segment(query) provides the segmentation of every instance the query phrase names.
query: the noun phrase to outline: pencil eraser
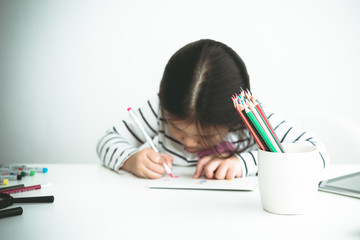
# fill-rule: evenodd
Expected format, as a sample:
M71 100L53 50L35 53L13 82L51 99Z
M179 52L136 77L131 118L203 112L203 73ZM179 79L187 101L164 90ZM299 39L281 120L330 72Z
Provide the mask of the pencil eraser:
M45 173L49 170L47 168L43 168L43 171L41 172Z
M126 109L128 110L126 111L130 111L131 109L131 107L130 107Z

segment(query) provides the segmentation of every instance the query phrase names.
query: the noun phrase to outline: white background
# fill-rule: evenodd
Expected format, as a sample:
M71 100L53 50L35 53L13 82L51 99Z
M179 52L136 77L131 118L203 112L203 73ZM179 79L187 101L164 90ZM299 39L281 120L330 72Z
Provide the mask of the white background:
M340 0L334 1L188 1L90 1L0 0L0 163L22 162L29 163L98 162L95 150L97 141L105 131L125 115L127 106L138 107L157 92L165 65L172 54L187 43L204 38L209 38L223 42L233 48L245 61L251 78L252 92L268 106L310 131L318 135L328 147L333 162L360 162L359 144L360 126L359 96L360 64L360 1Z

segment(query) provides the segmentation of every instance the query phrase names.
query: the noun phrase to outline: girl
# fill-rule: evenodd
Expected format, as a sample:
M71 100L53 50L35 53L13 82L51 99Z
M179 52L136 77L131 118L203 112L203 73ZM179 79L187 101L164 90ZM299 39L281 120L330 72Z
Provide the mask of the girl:
M116 171L124 170L143 178L160 178L165 172L163 165L165 161L170 167L174 164L179 165L197 165L193 178L202 177L220 179L230 179L257 174L257 156L256 152L258 148L234 107L231 96L239 91L240 87L244 89L250 89L249 77L244 62L232 49L222 43L211 40L199 40L183 47L172 56L167 64L161 81L159 94L150 99L141 107L136 112L149 134L158 145L159 153L152 150L130 116L121 121L119 125L112 128L99 140L97 147L97 154L104 165ZM294 126L282 119L276 113L268 112L265 107L264 111L268 114L269 120L281 142L292 142L305 141L320 148L318 161L324 168L328 159L328 155L324 147L313 135Z

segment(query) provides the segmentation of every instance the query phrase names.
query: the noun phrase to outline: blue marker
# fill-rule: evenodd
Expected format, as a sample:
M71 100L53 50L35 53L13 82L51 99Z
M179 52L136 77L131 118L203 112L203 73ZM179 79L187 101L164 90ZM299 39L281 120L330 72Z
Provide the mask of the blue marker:
M46 173L48 172L48 168L34 167L27 167L23 169L26 170L42 173Z

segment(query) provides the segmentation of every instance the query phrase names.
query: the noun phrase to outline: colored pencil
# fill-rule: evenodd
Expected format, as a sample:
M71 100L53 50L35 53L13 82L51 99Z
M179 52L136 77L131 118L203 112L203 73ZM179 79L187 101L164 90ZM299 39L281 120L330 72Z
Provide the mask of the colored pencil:
M260 149L267 151L276 152L284 152L284 150L270 123L267 118L257 99L256 100L249 90L245 91L242 88L239 94L235 94L232 98L234 106L243 121L258 145Z
M273 129L273 128L266 115L260 104L259 100L255 98L249 90L247 90L250 97L250 99L253 103L254 104L256 109L262 117L266 124L268 129L271 131L272 136L275 140L276 143L282 152L284 153L285 151L281 144L281 143L278 138L276 134Z
M239 105L242 107L242 111L244 115L248 121L256 135L257 137L258 135L259 140L262 144L264 148L265 151L270 151L270 149L266 143L264 138L261 135L259 131L255 126L253 121L249 118L249 114L247 114L245 109L246 105L245 104L244 99L241 95L237 95L238 98L241 104Z
M235 107L243 121L258 145L259 145L260 149L265 150L265 148L263 144L260 140L257 133L255 133L254 129L250 124L248 120L245 116L243 111L244 111L241 107L241 105L237 103L237 99L233 96L232 100Z
M270 130L269 130L267 125L260 114L259 113L255 107L255 105L250 101L246 101L247 104L253 113L259 123L264 131L266 135L269 139L272 145L273 145L277 152L281 152L281 150L277 144L273 136L272 135Z
M247 114L254 125L256 129L257 129L261 136L264 140L266 144L272 152L277 152L275 148L264 131L254 115L251 111L247 106L245 106L245 110L246 114Z

